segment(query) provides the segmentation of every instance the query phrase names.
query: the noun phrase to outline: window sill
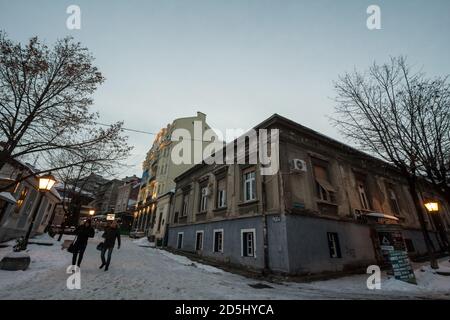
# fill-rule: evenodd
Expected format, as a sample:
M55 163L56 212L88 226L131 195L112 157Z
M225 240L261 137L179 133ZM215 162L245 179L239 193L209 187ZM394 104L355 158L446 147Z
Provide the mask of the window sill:
M252 205L257 203L260 201L257 199L255 199L253 200L241 202L237 205L239 206L243 206Z
M206 211L200 211L202 212L197 212L196 215L204 215L208 212Z
M332 202L320 199L316 199L316 202L319 204L323 204L335 206L339 206L338 205L336 202Z
M225 207L222 207L213 209L213 212L220 212L228 210L227 209L226 205Z

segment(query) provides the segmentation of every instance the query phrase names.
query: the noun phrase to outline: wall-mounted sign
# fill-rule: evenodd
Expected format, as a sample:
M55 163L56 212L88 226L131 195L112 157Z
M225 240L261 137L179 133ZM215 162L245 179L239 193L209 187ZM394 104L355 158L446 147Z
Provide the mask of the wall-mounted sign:
M273 222L280 222L281 221L281 217L279 216L273 216L272 218Z
M107 214L107 218L105 218L109 221L111 221L115 220L115 214Z

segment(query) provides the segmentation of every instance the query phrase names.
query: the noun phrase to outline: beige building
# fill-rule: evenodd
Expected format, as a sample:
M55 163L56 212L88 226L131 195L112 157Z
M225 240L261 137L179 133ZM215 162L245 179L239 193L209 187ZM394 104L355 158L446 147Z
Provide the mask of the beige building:
M160 130L156 136L152 146L148 152L145 160L143 164L143 170L142 179L135 212L135 218L132 230L134 235L148 235L150 239L157 242L162 240L164 236L168 219L169 206L171 195L175 188L175 184L174 179L194 165L194 147L195 139L194 129L196 125L200 124L202 131L212 129L206 122L206 115L198 111L196 116L179 118ZM178 129L183 129L187 131L192 138L190 142L191 148L191 162L178 164L173 162L171 156L173 148L180 142L172 140L172 133ZM196 141L201 143L202 152L207 143L205 141Z

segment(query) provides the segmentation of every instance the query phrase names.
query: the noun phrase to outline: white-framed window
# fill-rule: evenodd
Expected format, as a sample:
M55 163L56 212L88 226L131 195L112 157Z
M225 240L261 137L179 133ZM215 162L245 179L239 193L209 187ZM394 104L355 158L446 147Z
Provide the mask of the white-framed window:
M208 193L208 187L206 186L202 186L200 190L200 204L199 211L201 212L205 212L207 209L208 196L207 191Z
M189 198L188 194L187 193L183 195L183 200L181 216L187 216L188 212Z
M223 229L215 229L213 232L213 252L219 252L223 253Z
M218 190L217 199L217 206L218 208L222 208L226 207L226 190L224 189L220 189L222 190Z
M255 229L242 229L241 232L241 256L246 257L256 257L255 246L256 233Z
M394 214L394 215L399 216L400 214L400 210L397 198L395 193L393 189L391 188L388 189L390 204L391 208Z
M244 186L243 184L244 190L244 200L245 202L255 200L256 198L256 175L255 171L248 171L250 172L246 172L243 174L243 178Z
M178 232L177 237L177 249L181 249L183 248L183 244L184 232Z
M196 251L201 251L203 250L203 246L204 232L203 230L198 230L200 231L196 231L196 241L195 245Z

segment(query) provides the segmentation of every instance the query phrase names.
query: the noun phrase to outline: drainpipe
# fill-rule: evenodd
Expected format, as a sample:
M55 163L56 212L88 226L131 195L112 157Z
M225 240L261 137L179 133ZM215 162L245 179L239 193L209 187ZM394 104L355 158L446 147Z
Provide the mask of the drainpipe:
M263 275L266 275L270 273L269 260L268 239L268 227L267 223L266 206L267 201L265 175L262 175L262 208L262 212L263 234L263 244L264 264Z

